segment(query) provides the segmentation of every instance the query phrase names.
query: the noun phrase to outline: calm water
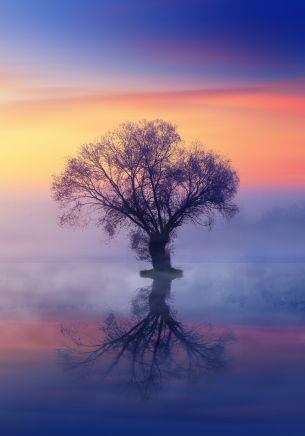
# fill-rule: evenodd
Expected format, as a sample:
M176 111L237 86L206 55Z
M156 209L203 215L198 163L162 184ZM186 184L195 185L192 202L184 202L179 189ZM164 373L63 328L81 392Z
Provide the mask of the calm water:
M0 308L1 314L0 395L1 435L92 435L96 434L127 435L173 434L212 435L270 435L305 434L305 263L208 263L183 265L183 277L140 277L138 263L119 263L89 263L35 264L9 263L0 265Z

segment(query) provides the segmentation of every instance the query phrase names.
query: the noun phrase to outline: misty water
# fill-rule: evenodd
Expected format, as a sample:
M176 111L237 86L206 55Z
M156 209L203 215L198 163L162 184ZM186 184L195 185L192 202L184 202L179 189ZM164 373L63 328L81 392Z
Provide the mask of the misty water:
M1 352L0 359L0 396L1 434L9 435L98 434L183 434L201 435L205 431L210 435L235 434L299 434L305 422L305 264L300 262L241 263L186 263L182 265L183 276L163 280L139 275L144 266L135 261L113 262L77 263L2 263L0 267ZM143 329L139 328L136 337L126 345L125 340L97 355L96 349L107 339L116 339L134 328L154 310L165 322L160 329L162 337L166 322L169 327L160 348L156 351L157 330L153 336L153 323L156 318L151 318L150 331L143 342ZM155 287L154 294L160 297L151 298L153 282ZM162 285L168 288L162 295ZM167 343L169 329L173 330Z

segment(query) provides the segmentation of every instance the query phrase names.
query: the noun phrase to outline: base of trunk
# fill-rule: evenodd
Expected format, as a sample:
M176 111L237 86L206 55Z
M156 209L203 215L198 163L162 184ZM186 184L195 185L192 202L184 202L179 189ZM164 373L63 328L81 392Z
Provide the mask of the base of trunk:
M154 279L159 277L162 276L170 277L172 281L174 278L179 278L183 277L183 271L184 270L171 267L170 269L164 270L158 270L154 269L146 270L142 270L140 271L140 275L141 277Z

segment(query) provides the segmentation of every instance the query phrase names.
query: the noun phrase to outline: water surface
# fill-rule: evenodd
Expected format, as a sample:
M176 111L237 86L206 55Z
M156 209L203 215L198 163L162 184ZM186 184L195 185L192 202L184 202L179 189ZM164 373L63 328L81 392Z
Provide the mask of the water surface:
M296 262L274 263L185 263L182 276L163 280L140 276L138 263L86 263L2 263L0 267L0 307L1 315L0 394L1 434L7 435L100 434L172 434L215 435L302 434L305 420L305 264ZM92 353L108 341L116 341L93 360ZM128 345L124 337L126 332L131 339ZM159 330L162 338L157 342Z

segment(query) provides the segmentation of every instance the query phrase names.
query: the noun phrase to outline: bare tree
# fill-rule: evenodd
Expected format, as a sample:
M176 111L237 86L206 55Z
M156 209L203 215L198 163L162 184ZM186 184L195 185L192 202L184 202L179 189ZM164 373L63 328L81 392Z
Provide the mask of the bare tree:
M118 227L127 227L130 233L132 247L141 249L147 244L154 269L170 269L170 258L167 246L178 227L188 222L192 222L211 227L217 213L229 219L239 210L232 201L237 191L239 181L236 172L231 168L230 163L214 153L205 151L199 144L185 147L174 125L162 120L147 121L143 120L137 123L124 123L116 130L103 136L98 142L83 145L76 157L69 158L62 174L53 176L52 192L53 197L59 204L62 211L59 223L72 225L85 224L92 220L98 225L103 227L110 235L114 235Z

